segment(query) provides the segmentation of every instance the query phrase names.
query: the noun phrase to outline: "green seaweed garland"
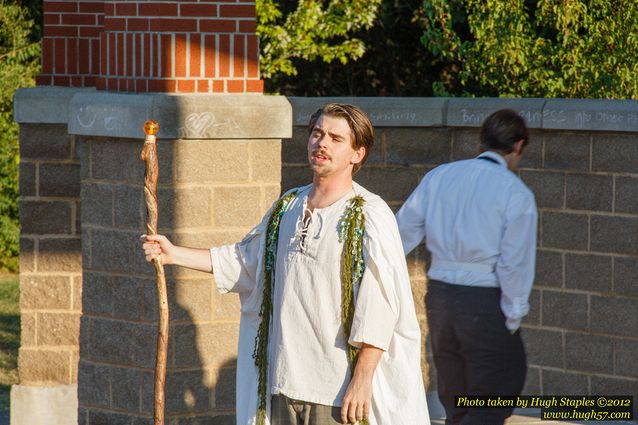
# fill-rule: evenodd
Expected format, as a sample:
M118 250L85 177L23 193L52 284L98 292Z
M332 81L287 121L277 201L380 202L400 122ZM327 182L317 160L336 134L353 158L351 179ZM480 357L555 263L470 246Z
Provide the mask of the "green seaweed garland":
M284 196L279 199L272 212L267 225L264 259L264 280L263 297L259 315L261 319L256 338L254 350L252 356L259 373L258 384L258 397L257 424L264 425L267 413L267 399L268 343L269 335L270 321L272 313L272 292L275 275L276 256L278 241L280 222L290 203L296 195L296 190Z
M354 303L354 290L360 283L365 267L363 257L362 240L365 227L365 216L363 212L364 199L360 196L356 196L349 201L349 204L340 223L339 234L339 241L344 244L342 255L341 269L342 291L342 311L341 318L346 339L346 343L350 337L355 308ZM348 351L350 363L351 374L353 373L356 365L358 350L356 347L348 344Z
M259 376L258 385L257 425L264 425L267 413L267 399L268 343L270 322L272 313L272 292L275 275L276 254L281 220L288 207L298 192L294 191L282 197L275 206L269 219L266 232L266 244L264 256L264 280L263 297L259 315L261 319L257 334L253 355ZM341 316L346 342L350 339L354 310L355 289L360 284L365 268L363 257L363 236L365 228L365 216L363 212L363 205L365 201L360 195L349 200L349 204L339 224L339 242L344 244L342 255L341 273L342 287L342 295ZM348 344L348 356L351 373L353 375L359 349ZM368 420L360 421L360 425L368 425Z

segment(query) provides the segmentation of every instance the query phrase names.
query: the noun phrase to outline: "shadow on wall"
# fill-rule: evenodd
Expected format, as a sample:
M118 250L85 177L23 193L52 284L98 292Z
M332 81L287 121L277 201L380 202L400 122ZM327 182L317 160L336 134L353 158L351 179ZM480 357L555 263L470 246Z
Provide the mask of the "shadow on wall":
M156 277L153 267L144 260L139 239L145 228L145 207L143 199L143 164L139 159L141 140L111 140L104 138L87 138L80 141L83 160L81 199L82 214L83 266L82 316L80 327L80 355L78 379L79 409L79 423L94 425L119 423L134 417L134 423L152 423L158 308ZM224 300L217 296L212 275L175 269L169 266L165 268L169 297L170 327L165 409L166 421L176 419L179 424L234 423L236 353L239 306L237 297L230 295ZM173 142L160 142L157 149L160 162L159 201L159 231L178 243L184 243L189 233L180 231L183 224L177 216L183 199L172 186ZM210 241L197 246L209 246ZM192 232L198 235L206 232Z

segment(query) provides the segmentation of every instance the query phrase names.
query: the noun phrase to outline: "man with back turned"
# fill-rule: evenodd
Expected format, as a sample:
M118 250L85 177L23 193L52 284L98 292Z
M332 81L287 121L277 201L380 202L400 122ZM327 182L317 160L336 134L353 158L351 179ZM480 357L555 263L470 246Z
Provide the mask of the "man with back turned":
M426 175L396 215L405 253L409 253L424 239L432 257L426 301L427 314L437 379L439 397L446 410L446 425L500 425L512 413L512 409L456 408L454 396L479 396L518 395L522 390L527 370L525 353L519 328L522 319L529 311L528 300L534 278L537 223L537 210L533 194L515 173L530 138L523 117L511 110L500 110L487 117L480 130L480 155L475 158L441 165Z

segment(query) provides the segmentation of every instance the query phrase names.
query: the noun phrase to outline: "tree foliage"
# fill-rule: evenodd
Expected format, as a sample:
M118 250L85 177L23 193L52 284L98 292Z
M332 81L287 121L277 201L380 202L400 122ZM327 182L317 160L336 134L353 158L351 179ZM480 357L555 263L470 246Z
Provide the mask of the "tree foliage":
M349 37L358 40L365 48L363 55L357 58L353 57L345 63L338 60L326 60L322 57L318 57L313 60L299 56L289 57L290 65L295 69L295 73L271 72L265 80L266 92L300 96L432 96L432 78L438 76L438 68L433 70L433 55L418 41L422 33L416 13L424 0L381 0L378 5L372 24L349 33ZM296 10L298 1L293 1L295 6L291 8L281 8L283 21L288 10ZM261 70L268 67L268 57L264 57L262 52ZM264 9L258 8L258 16ZM264 42L263 37L261 43L263 49Z
M609 0L424 0L421 12L421 21L425 30L421 40L441 65L438 81L433 87L435 93L441 95L589 98L638 98L638 81L635 77L638 66L638 2Z
M282 1L270 0L256 0L257 16L257 31L260 37L261 59L261 74L266 79L277 73L283 73L287 75L294 75L298 72L292 62L292 58L301 58L311 61L319 59L325 62L336 60L345 64L350 60L360 58L366 49L361 40L351 37L353 33L363 28L370 28L375 18L377 9L381 0L287 0Z
M0 0L0 188L2 195L0 199L0 269L16 271L19 246L18 191L18 175L19 157L17 125L13 121L13 96L17 88L34 85L34 78L39 69L39 55L38 30L30 16L28 8L18 3L10 3L5 0Z

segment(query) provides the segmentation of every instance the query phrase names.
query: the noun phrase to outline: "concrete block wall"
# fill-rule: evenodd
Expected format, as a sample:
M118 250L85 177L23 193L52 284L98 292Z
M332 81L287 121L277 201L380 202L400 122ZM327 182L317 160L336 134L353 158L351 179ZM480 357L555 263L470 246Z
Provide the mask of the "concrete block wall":
M22 156L21 193L23 226L22 287L23 337L20 362L20 385L12 389L12 425L39 423L61 424L152 423L154 374L158 314L155 272L141 254L139 236L145 232L146 208L143 197L144 163L139 159L144 137L142 126L149 117L159 121L158 150L160 176L158 186L159 230L178 244L203 248L238 241L255 225L280 194L281 166L281 138L291 136L291 109L286 99L274 96L213 96L129 95L50 87L20 90L16 97L16 121L20 122ZM218 295L212 275L167 267L170 321L166 403L166 422L175 425L209 422L234 424L235 386L235 364L239 326L239 298L234 295ZM61 123L37 123L43 116Z
M19 378L21 385L69 385L75 383L77 379L79 324L82 306L81 301L82 275L80 228L80 162L75 138L67 133L65 125L55 124L39 125L26 124L20 127L20 223L21 229L20 252L20 276L21 346L19 352Z
M307 182L310 176L306 160L307 123L309 115L325 102L336 100L357 104L369 113L376 128L376 144L367 164L354 178L361 184L384 198L396 211L427 171L442 163L478 155L478 134L480 123L491 111L507 107L515 109L526 118L531 129L531 142L521 163L519 175L535 194L539 210L539 226L536 279L530 300L531 310L522 327L530 364L525 392L532 394L638 394L638 369L634 362L638 348L638 139L637 135L638 101L609 101L514 99L291 98L294 116L293 138L283 143L282 190ZM417 311L427 337L424 301L428 255L422 244L408 259ZM430 350L426 347L424 369L429 390L437 389Z

